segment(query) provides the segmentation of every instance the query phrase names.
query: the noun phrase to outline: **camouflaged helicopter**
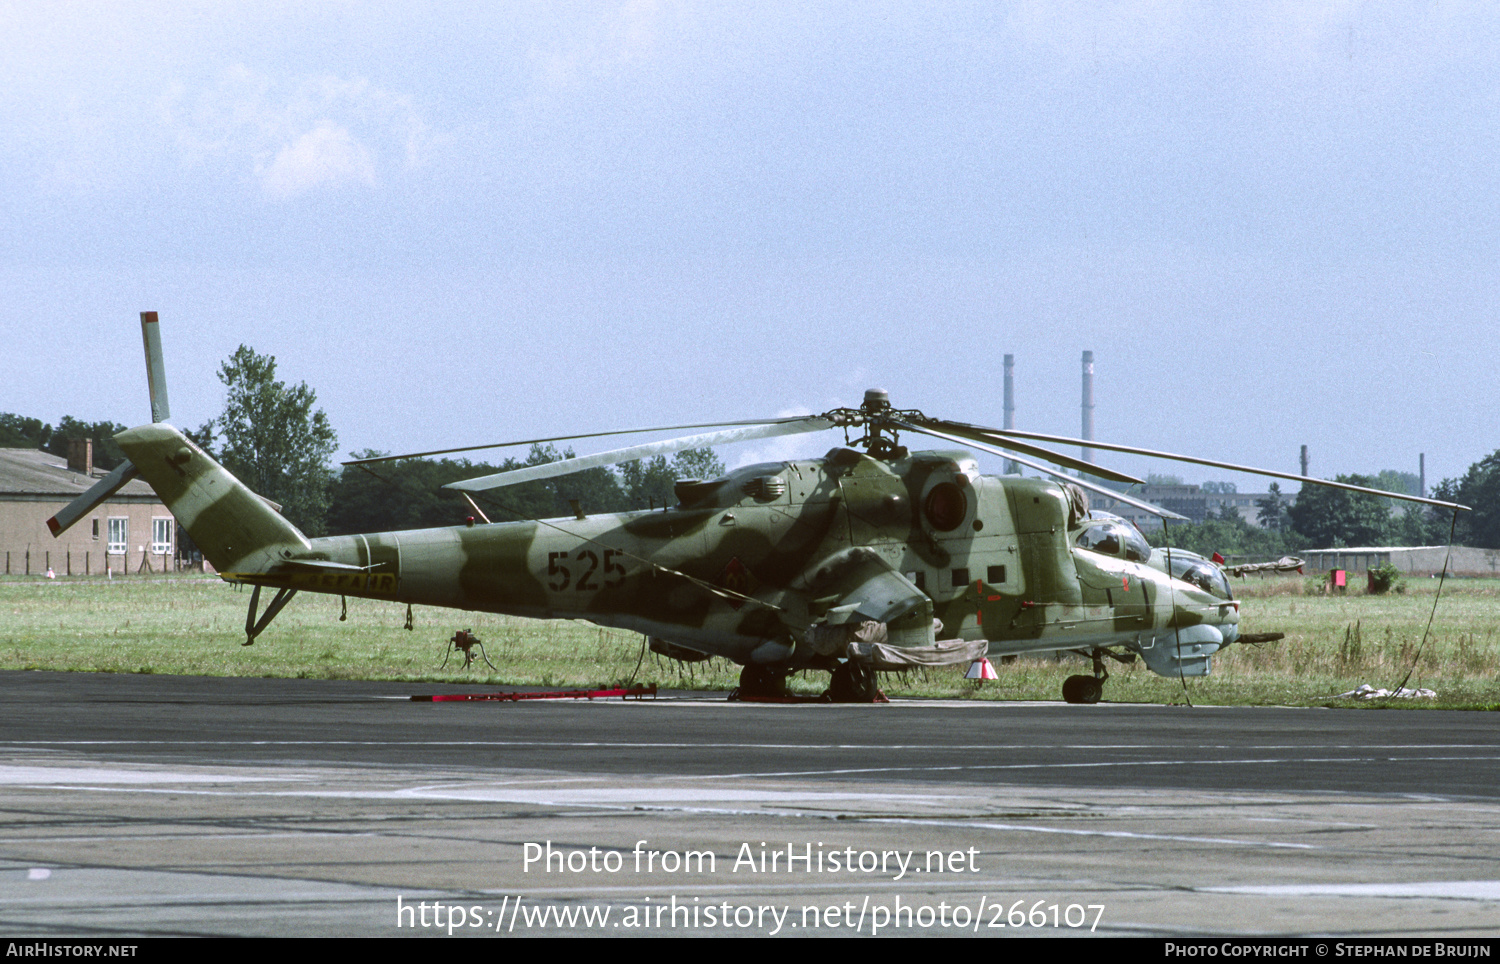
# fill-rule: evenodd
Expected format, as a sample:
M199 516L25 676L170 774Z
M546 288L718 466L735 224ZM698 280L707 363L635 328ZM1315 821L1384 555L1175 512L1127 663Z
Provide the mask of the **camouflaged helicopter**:
M739 698L775 697L794 670L830 670L832 701L868 701L876 695L875 672L916 666L967 665L978 657L1064 651L1088 657L1094 673L1069 676L1062 695L1070 703L1097 703L1108 675L1104 659L1141 660L1155 673L1177 677L1207 675L1215 652L1240 640L1239 607L1221 567L1186 550L1152 549L1128 521L1089 510L1088 489L1173 519L1182 517L1094 482L1048 469L1026 455L1105 480L1135 484L1139 479L1032 444L1038 441L1147 455L1307 482L1319 480L1168 453L952 422L893 407L884 391L868 391L861 406L797 418L677 426L645 431L718 430L451 483L482 521L445 528L309 539L170 423L155 312L141 314L154 421L115 436L129 460L48 522L57 535L136 475L152 486L224 580L254 586L245 623L248 646L300 590L536 618L578 619L646 634L654 651L684 660L721 656L742 664ZM487 490L690 448L840 429L846 440L823 458L748 465L718 479L678 481L675 506L644 512L589 515L581 505L571 518L491 523L472 497ZM968 448L990 452L1050 474L1058 479L982 476ZM964 447L912 452L898 440L904 431ZM1456 508L1435 500L1378 491L1382 495ZM277 592L257 617L262 587ZM1320 483L1361 492L1377 491L1341 483Z

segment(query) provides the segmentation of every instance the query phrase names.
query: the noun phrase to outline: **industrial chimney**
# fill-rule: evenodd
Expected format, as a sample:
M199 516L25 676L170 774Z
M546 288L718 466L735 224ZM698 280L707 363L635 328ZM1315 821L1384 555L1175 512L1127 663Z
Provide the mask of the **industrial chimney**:
M1082 438L1089 441L1094 440L1093 351L1083 351L1082 359ZM1089 447L1081 447L1083 461L1093 462L1093 449Z
M1013 354L1004 354L1004 396L1003 429L1010 430L1015 429L1014 416L1014 389L1013 380L1014 358ZM1007 459L1004 464L1004 474L1018 474L1020 465L1011 460Z

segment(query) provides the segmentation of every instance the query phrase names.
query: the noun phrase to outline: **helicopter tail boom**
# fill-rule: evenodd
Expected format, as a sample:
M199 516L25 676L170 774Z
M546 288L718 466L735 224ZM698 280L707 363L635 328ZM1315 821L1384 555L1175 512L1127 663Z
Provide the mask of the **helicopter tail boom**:
M219 572L262 572L289 552L309 550L309 540L279 513L273 505L243 484L176 428L167 423L155 423L123 431L114 438L134 466L140 478L148 483L187 531L207 559Z

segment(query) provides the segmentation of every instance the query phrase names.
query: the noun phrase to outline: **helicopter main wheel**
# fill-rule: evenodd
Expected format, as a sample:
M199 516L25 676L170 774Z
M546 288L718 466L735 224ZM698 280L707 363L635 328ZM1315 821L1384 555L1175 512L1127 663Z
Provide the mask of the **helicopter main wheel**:
M1062 690L1064 700L1071 704L1097 704L1102 697L1103 681L1092 676L1078 675L1072 675L1065 680Z
M866 703L875 702L879 692L875 674L871 667L855 660L848 660L832 671L830 685L825 694L828 701L836 703Z
M785 686L787 674L784 670L762 665L747 664L742 667L739 686L730 696L731 700L752 697L778 697L786 695Z

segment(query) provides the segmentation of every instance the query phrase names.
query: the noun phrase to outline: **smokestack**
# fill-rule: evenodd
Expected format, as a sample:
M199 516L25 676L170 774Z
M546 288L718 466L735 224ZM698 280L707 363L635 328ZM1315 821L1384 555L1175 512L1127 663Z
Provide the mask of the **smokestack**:
M1015 428L1014 421L1014 393L1013 388L1014 358L1013 354L1005 354L1004 359L1004 415L1003 428L1009 430Z
M1425 453L1419 453L1419 496L1426 498L1425 475Z
M68 469L91 477L93 468L92 451L92 439L69 439L68 444Z
M1014 358L1013 354L1005 354L1004 359L1004 394L1003 429L1010 430L1015 428L1014 417L1014 389L1013 380ZM1007 459L1004 465L1005 474L1017 474L1019 470L1018 464L1011 460Z
M1300 464L1301 468L1301 475L1305 477L1308 475L1308 446L1304 444L1301 447Z
M1082 356L1082 438L1089 441L1094 440L1093 351L1083 351ZM1081 450L1082 460L1089 462L1093 462L1093 448L1084 446Z

